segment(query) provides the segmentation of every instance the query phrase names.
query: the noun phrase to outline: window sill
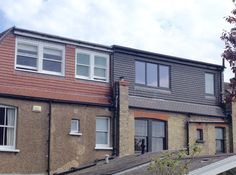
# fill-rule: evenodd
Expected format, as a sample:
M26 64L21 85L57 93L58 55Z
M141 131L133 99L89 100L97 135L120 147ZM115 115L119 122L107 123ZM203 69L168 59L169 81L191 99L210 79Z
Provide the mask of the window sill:
M102 147L98 146L98 148L96 145L95 150L112 150L114 148L112 147Z
M0 152L8 152L17 153L21 151L18 149L10 149L4 148L0 148Z
M82 133L78 132L80 133L76 133L70 132L69 135L76 136L82 136Z
M157 93L170 94L171 94L171 90L168 88L161 88L148 86L140 85L135 85L134 89L136 90L145 91L149 91Z
M92 79L78 76L76 74L75 78L79 80L91 81L105 83L110 83L108 82L110 81L106 80Z
M215 100L217 98L213 95L205 95L205 98L211 100Z
M60 73L54 73L49 71L45 71L31 70L25 69L22 67L16 67L15 70L18 71L28 72L33 73L47 75L53 76L64 77L64 74Z
M196 140L196 143L201 143L202 144L206 142L203 140Z

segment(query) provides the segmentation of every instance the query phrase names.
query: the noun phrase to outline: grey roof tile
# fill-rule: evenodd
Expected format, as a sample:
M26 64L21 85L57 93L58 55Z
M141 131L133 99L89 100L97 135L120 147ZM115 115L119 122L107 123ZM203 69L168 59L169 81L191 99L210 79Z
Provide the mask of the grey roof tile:
M212 116L223 117L225 116L221 107L217 106L204 105L198 104L181 102L165 100L161 99L153 99L142 97L129 96L129 106L134 107L146 108L150 109L166 111L170 111L183 113L187 113L201 115L208 115Z

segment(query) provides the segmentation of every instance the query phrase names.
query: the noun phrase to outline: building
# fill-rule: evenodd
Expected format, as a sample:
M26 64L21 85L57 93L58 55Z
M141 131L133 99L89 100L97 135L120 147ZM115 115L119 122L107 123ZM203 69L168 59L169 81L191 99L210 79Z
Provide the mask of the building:
M0 57L2 62L0 68L0 168L0 173L25 174L42 174L60 172L102 158L107 154L115 156L122 156L141 151L141 142L144 141L145 151L152 152L168 149L174 149L185 148L196 142L202 145L202 154L212 154L226 152L230 152L230 130L228 120L222 107L223 75L223 66L183 59L119 46L107 46L70 39L23 29L13 27L0 34Z

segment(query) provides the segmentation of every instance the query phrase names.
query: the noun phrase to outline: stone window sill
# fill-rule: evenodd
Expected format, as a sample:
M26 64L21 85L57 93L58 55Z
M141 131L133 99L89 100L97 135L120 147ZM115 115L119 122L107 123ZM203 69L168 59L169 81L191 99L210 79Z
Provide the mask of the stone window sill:
M95 147L96 150L112 150L114 148L112 147Z
M78 132L80 133L76 133L70 132L69 135L74 136L82 136L82 133Z
M4 148L0 148L0 152L7 152L11 153L9 152L16 153L20 152L20 150L18 149L10 149Z

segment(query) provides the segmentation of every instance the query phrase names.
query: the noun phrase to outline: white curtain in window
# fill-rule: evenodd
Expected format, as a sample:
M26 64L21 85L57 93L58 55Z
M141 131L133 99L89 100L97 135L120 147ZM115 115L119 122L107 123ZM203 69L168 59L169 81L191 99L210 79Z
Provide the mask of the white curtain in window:
M14 135L15 119L15 110L13 109L7 109L7 127L8 125L7 129L7 133L6 137L7 135L6 144L8 146L13 146L14 144Z

